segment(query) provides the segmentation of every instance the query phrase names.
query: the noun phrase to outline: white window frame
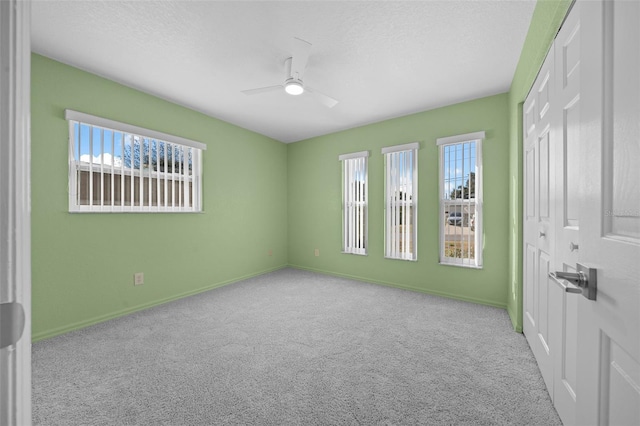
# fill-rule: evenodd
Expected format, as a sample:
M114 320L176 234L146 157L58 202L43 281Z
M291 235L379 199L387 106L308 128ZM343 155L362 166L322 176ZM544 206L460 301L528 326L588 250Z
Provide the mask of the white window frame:
M67 109L64 117L69 123L69 211L75 213L170 213L202 211L202 151L206 150L206 144L184 138ZM135 146L148 150L150 156L157 162L155 167L145 166L141 158L136 161ZM89 131L89 148L86 153L79 148L83 142L81 134L85 128ZM115 134L120 140L121 157L118 165L113 155L116 151ZM130 149L130 167L125 166L125 143ZM83 174L89 179L84 190L81 182ZM189 159L189 169L182 169L186 162L185 158ZM160 161L169 166L164 166L165 170L160 170ZM184 160L174 163L172 159L178 157ZM101 192L93 196L94 187ZM82 191L89 191L85 198ZM111 138L106 137L104 133L111 134ZM99 135L95 141L95 133ZM156 154L151 154L153 148Z
M342 253L348 254L367 255L368 239L368 163L369 151L363 151L338 156L342 166Z
M440 222L440 264L482 269L483 261L483 184L482 145L486 135L483 131L436 139L440 158L439 164ZM471 172L475 173L475 181L474 198L469 197L465 200L464 195L459 199L451 200L451 190L446 181L452 179L452 175L445 176L445 147L471 143L475 143L476 159L472 168L469 160L465 165L466 158L455 159L456 164L460 162L462 168L460 173L454 172L453 178L464 182L465 171L468 171L470 180ZM461 243L461 257L447 256L445 236L448 218L445 213L455 206L460 208L461 215L459 236ZM466 241L467 257L462 256ZM470 256L471 243L473 243L473 256ZM472 218L474 231L471 231L471 222ZM457 233L459 226L455 224Z
M417 261L418 241L417 242L418 227L418 151L420 146L418 142L400 145L382 148L382 153L384 157L385 183L384 201L385 215L385 258L413 261ZM407 228L403 222L407 217L411 227ZM399 170L407 171L403 179ZM404 197L397 197L398 193L403 193ZM400 233L398 229L402 223L403 227ZM411 182L406 181L408 175Z

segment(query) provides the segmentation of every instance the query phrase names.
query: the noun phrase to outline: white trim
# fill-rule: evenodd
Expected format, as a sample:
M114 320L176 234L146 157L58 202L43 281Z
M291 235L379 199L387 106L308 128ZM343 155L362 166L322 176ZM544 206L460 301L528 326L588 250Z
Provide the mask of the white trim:
M402 151L417 150L421 147L420 146L419 142L414 142L412 143L405 144L401 145L398 145L387 147L382 148L381 153L385 154Z
M361 152L357 152L339 155L338 159L341 161L349 159L365 157L369 157L370 154L369 151L359 151Z
M30 73L31 48L30 35L31 21L30 17L31 7L30 2L18 0L0 0L0 85L2 92L0 99L0 204L0 273L0 303L15 302L22 304L25 316L24 327L21 337L15 344L0 350L0 425L31 425L31 265L30 146Z
M475 191L476 209L475 228L474 232L475 238L476 268L483 268L484 237L483 218L484 220L483 205L483 189L484 185L483 166L483 139L477 140L476 149L476 182Z
M436 141L438 146L442 145L451 144L476 140L481 140L485 139L485 131L480 131L478 132L470 133L439 138Z
M129 133L154 139L160 139L166 142L170 142L203 150L207 150L207 145L203 143L177 136L149 129L104 118L68 109L65 109L65 119L79 122L112 130Z

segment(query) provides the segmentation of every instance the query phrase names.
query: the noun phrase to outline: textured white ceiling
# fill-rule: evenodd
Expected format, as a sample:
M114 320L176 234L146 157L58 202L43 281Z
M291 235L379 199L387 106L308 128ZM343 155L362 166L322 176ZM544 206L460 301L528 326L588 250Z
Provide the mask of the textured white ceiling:
M508 91L535 5L535 0L509 1L300 1L294 2L254 1L80 1L36 0L32 7L32 45L35 52L284 142L291 142L454 103ZM284 60L291 55L294 35L313 44L304 80L306 84L340 101L333 109L326 108L307 93L295 98L280 91L247 97L241 90L281 84L285 77Z

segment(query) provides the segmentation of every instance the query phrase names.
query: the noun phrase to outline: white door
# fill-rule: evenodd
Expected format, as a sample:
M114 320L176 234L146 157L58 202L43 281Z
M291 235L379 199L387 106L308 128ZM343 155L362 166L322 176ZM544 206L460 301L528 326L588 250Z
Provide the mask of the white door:
M583 81L581 118L582 167L580 243L579 256L581 263L597 269L597 299L592 302L581 297L578 308L579 321L577 369L578 404L577 424L640 425L640 27L640 1L629 1L586 2L582 4L582 77Z
M553 196L554 255L551 262L553 271L576 272L579 251L580 207L580 188L583 171L580 166L581 70L580 51L582 30L580 13L581 3L577 2L572 8L556 37L552 51L548 54L555 56L555 79L552 111L552 147L551 151L553 180L551 185ZM569 425L575 423L577 389L576 384L576 373L578 304L583 297L578 293L570 293L565 290L567 286L574 287L564 281L548 278L550 287L550 320L553 329L552 340L554 370L553 396L554 404L564 424Z
M30 3L18 0L0 0L0 7L0 315L0 425L31 425L31 378L30 266L30 135Z
M567 286L573 287L564 281L552 279L548 273L558 271L575 272L579 245L579 194L576 189L580 184L579 151L580 103L580 4L575 4L555 39L523 108L525 192L524 249L524 333L536 358L549 393L564 424L574 424L576 408L576 366L574 361L577 353L577 310L579 294L565 292Z
M553 399L553 351L551 347L553 327L549 317L550 313L549 306L551 285L547 275L551 270L551 262L554 257L553 244L555 230L552 224L551 185L552 180L550 162L554 158L550 155L551 145L551 125L553 86L554 55L548 55L531 90L523 106L524 173L525 177L524 211L523 310L524 316L523 331L534 354L549 392Z

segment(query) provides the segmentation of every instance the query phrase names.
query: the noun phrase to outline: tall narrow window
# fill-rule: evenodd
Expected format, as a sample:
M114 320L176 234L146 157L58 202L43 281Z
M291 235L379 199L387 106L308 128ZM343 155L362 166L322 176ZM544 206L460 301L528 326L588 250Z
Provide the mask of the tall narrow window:
M369 151L340 155L339 159L342 163L342 249L343 253L366 255L368 242L367 232L368 226L368 189L367 180Z
M440 263L471 267L482 268L482 142L485 136L484 132L473 133L437 139L440 152Z
M385 160L385 257L394 259L417 260L417 199L418 191L417 184L418 180L417 169L417 152L419 148L419 143L404 144L381 149Z
M66 109L66 118L69 122L69 212L201 212L202 151L207 148L204 144L186 139Z

